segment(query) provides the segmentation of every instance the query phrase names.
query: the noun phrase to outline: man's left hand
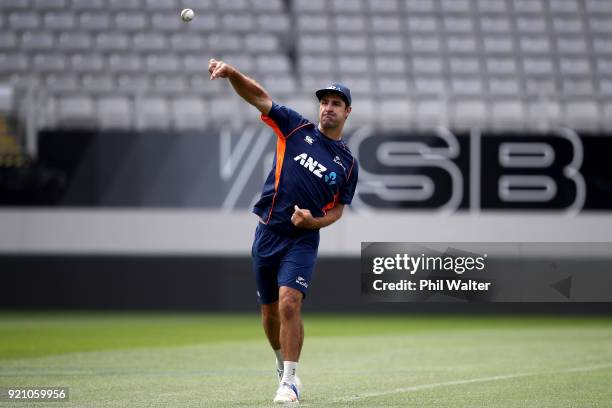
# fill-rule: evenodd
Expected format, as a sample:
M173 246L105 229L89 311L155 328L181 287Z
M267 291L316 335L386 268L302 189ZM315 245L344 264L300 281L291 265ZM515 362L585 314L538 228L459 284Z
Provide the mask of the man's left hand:
M308 209L300 209L296 204L294 207L294 212L291 218L292 223L297 227L302 228L310 229L314 228L315 220L311 213Z

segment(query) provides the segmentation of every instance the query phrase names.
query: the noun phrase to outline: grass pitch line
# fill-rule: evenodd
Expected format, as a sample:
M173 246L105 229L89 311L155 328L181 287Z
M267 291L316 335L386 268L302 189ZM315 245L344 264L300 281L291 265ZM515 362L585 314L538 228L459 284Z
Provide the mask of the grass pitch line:
M498 381L524 377L570 373L593 371L612 368L612 364L570 368L557 370L528 373L519 373L461 380L448 381L444 382L425 384L401 388L385 391L372 392L346 397L334 399L330 402L337 403L355 401L368 398L397 394L406 393L435 388L449 386Z

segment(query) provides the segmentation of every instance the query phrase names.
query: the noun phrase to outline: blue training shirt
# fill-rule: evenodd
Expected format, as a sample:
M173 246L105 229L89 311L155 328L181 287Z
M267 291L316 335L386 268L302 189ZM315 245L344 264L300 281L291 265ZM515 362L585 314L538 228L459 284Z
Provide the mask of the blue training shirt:
M295 234L305 233L312 230L295 227L291 221L295 205L303 209L308 209L314 217L321 217L338 203L350 205L355 191L358 175L358 164L343 140L336 141L322 134L316 126L288 107L273 103L268 116L261 114L261 119L275 131L277 137L275 154L273 166L264 184L261 197L254 207L253 212L258 215L263 223L280 232Z

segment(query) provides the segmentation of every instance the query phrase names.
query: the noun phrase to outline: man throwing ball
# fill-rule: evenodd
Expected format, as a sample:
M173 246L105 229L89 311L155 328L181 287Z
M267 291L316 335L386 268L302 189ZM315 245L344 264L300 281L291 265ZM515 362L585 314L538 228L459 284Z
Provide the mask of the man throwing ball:
M345 205L350 204L355 191L358 175L358 164L341 137L344 124L351 112L351 94L348 88L336 82L316 92L319 103L319 124L315 125L290 108L274 103L264 88L231 65L211 58L209 62L210 79L227 78L238 95L261 112L261 119L274 130L277 137L274 163L265 183L259 200L252 211L260 217L252 249L253 264L257 286L257 292L261 307L264 331L276 355L278 377L280 382L274 401L280 403L300 401L301 383L296 374L304 336L301 307L310 285L317 255L320 229L333 223L341 217Z

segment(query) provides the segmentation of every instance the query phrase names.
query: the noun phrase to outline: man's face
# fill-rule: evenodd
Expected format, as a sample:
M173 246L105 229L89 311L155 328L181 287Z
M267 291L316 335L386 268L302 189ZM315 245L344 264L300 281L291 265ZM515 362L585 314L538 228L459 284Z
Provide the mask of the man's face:
M345 101L338 94L329 93L324 95L320 100L319 111L319 121L323 129L331 129L341 127L343 126L351 111L351 107L346 105Z

